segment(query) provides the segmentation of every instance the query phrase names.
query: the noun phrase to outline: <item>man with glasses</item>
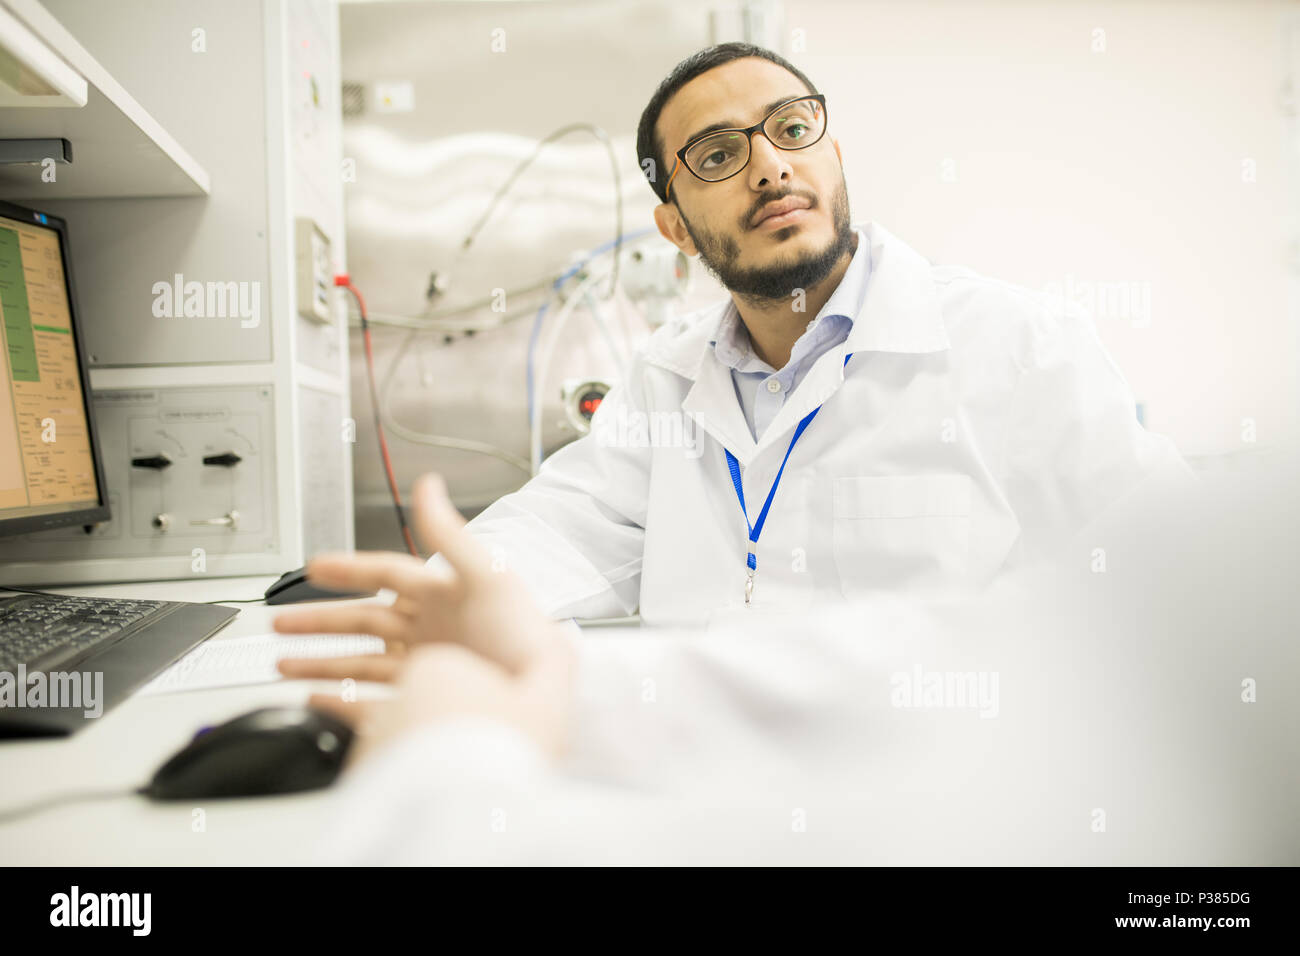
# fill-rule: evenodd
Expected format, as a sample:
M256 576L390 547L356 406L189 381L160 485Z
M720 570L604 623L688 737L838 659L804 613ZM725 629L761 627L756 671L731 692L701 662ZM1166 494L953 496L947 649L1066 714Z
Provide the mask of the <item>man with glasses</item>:
M954 267L936 267L875 222L852 226L839 146L830 131L827 100L800 71L770 50L728 42L683 60L657 89L641 117L637 140L640 165L661 203L653 212L661 235L704 264L731 293L727 301L659 328L599 408L590 434L555 453L530 483L487 508L468 528L551 616L593 618L640 612L645 623L704 623L761 609L797 614L847 597L976 589L1018 564L1063 554L1073 562L1104 561L1104 542L1077 535L1164 470L1181 482L1190 474L1170 440L1145 431L1137 420L1133 396L1083 314L1053 308L1034 293ZM404 644L431 639L400 613L335 608L292 611L296 629L367 631ZM340 559L370 584L395 567L406 590L395 607L422 605L442 584L445 562L436 554L427 573L414 558L383 554Z

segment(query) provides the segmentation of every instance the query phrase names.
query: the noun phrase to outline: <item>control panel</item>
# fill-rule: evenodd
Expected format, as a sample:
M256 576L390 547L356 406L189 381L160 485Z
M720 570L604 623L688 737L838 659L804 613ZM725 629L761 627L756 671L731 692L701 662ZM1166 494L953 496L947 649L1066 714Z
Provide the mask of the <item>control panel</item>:
M174 555L187 566L199 548L202 554L239 553L270 550L275 547L273 389L269 384L220 387L172 387L94 391L93 397L112 515L110 521L88 529L76 527L24 536L23 553L34 558L105 558Z

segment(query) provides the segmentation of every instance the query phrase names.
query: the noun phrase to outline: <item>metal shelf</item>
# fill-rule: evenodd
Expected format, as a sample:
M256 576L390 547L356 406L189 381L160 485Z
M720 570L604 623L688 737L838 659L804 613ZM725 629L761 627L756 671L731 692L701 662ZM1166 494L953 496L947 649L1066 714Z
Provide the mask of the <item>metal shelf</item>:
M57 199L203 196L209 194L210 180L205 169L115 80L37 0L0 0L0 46L30 63L34 55L52 67L51 85L73 85L73 95L50 96L56 105L16 106L0 105L0 139L68 139L72 145L72 164L54 166L55 182L43 182L40 164L0 165L0 198L28 200ZM75 105L76 77L85 82L87 102L82 106ZM32 43L44 44L44 53Z

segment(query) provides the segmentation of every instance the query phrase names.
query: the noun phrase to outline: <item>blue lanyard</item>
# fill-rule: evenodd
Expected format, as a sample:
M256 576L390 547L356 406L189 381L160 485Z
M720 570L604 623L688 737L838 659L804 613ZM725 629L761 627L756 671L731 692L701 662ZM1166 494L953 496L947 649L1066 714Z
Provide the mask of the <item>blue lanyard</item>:
M820 405L804 417L799 423L788 447L779 470L769 491L756 523L750 524L747 513L738 461L730 451L724 448L730 474L749 532L749 549L746 560L747 572L745 595L745 602L747 606L751 603L754 577L756 570L756 556L753 550L759 539L778 486L793 448L805 430L820 410ZM853 354L849 353L845 357L844 366Z

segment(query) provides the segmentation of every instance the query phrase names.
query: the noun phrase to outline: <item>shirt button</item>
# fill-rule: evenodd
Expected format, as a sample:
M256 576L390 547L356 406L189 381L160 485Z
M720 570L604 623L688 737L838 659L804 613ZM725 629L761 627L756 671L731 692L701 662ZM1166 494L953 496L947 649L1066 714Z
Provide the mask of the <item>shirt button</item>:
M777 379L773 378L767 381L766 386L768 391L774 394L780 392L782 388L781 382Z

